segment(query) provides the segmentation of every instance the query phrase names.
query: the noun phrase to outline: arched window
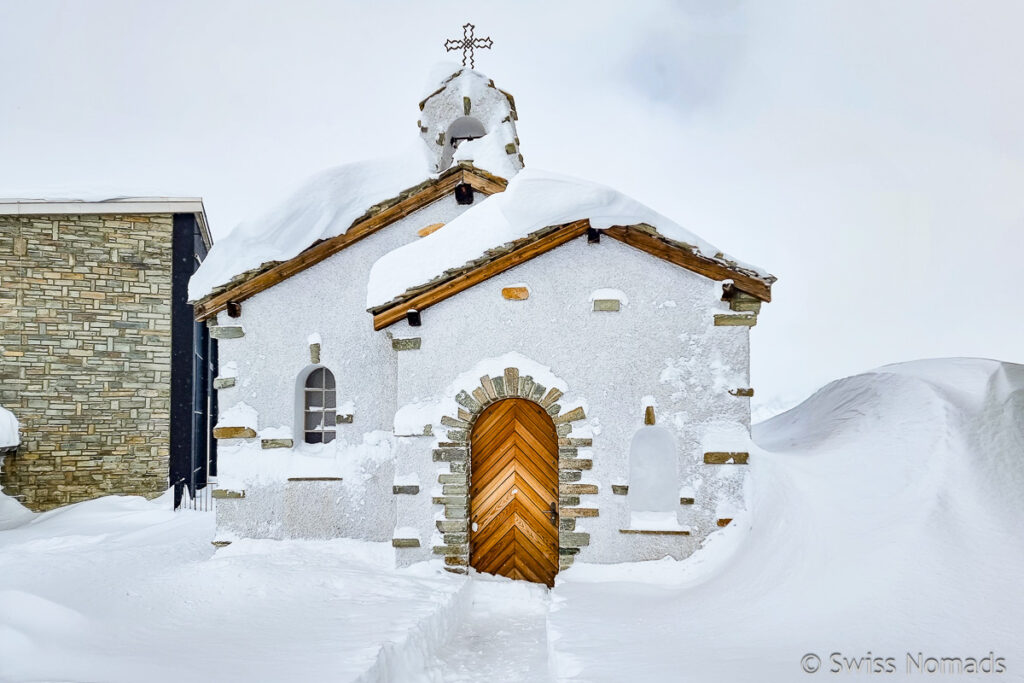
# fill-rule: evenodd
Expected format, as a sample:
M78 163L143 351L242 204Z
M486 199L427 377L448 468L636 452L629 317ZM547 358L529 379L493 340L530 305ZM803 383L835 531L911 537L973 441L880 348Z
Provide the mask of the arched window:
M327 368L319 367L312 370L306 378L304 388L304 408L303 412L304 428L304 443L328 443L334 440L336 433L336 401L335 380L333 375Z
M468 116L464 116L454 120L447 130L447 138L453 148L457 148L461 142L478 138L486 135L486 130L483 125L478 119Z

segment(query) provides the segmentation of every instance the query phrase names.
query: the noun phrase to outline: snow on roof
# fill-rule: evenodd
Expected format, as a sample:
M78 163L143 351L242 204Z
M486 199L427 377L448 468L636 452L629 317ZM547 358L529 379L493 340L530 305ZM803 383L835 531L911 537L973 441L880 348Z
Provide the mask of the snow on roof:
M18 421L13 413L1 406L0 407L0 449L3 449L18 445L20 442L19 425Z
M343 234L374 205L396 197L404 191L439 175L435 169L440 148L433 140L462 114L463 97L470 97L479 104L472 114L490 126L490 132L482 137L462 142L454 152L453 162L468 161L475 167L506 179L512 178L521 166L518 155L509 154L505 147L518 144L512 119L500 120L511 104L486 76L474 71L443 64L433 71L444 76L427 98L431 103L421 123L429 132L418 146L394 157L351 163L326 170L312 177L287 199L267 214L240 223L225 237L216 242L189 283L189 300L198 301L238 275L268 263L287 261L319 241ZM458 100L458 111L450 108L452 97ZM493 105L496 98L506 104L504 109ZM444 92L447 97L433 97Z
M285 261L297 255L315 242L342 234L373 205L396 196L406 189L417 185L430 177L425 159L417 149L406 155L347 164L326 170L312 177L286 200L267 214L240 224L225 237L217 241L200 267L192 277L189 286L189 300L198 300L235 276L268 262Z
M588 218L593 228L601 229L617 225L647 224L657 229L661 235L691 245L701 254L710 258L723 258L719 249L671 220L629 197L609 187L563 175L532 169L524 169L513 178L505 191L486 198L440 229L424 238L396 249L377 260L370 272L367 293L367 307L372 308L389 302L410 288L426 283L446 270L460 266L479 257L487 250L524 237L542 228ZM743 264L767 278L765 270Z

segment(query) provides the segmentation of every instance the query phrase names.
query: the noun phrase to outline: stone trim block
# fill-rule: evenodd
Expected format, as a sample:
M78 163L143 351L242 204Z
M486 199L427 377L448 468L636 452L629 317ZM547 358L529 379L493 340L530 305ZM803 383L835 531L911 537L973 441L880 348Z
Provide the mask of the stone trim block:
M754 388L738 388L736 389L727 391L729 394L738 397L753 397L754 393Z
M244 337L244 329L240 326L218 326L214 325L209 327L210 336L216 339L231 339Z
M595 508L577 508L571 507L569 508L560 508L559 513L560 517L570 518L593 517L599 517L599 510Z
M560 545L564 547L570 547L581 548L589 545L590 541L590 534L583 532L568 532L564 533L560 533Z
M627 534L652 535L688 536L692 533L687 530L652 530L630 529L619 529L620 533Z
M310 343L309 346L310 362L313 364L320 364L320 343Z
M328 477L291 477L286 480L289 482L339 482L343 480L341 477Z
M293 439L261 439L261 448L264 449L287 448L292 448L294 444Z
M593 302L593 311L598 312L616 312L620 311L621 304L619 300L615 299L595 299Z
M720 527L724 527L726 526L734 520L731 518L722 518L717 520L717 526Z
M718 465L723 464L748 464L749 457L749 453L745 452L706 452L704 455L704 464L714 464Z
M454 533L465 532L468 528L468 520L436 520L436 526L437 530L442 533Z
M418 350L421 348L421 337L414 337L412 338L392 338L392 347L395 351Z
M757 319L756 314L751 313L749 314L714 314L714 326L744 326L751 327L756 325Z
M212 492L212 498L217 499L240 499L245 498L245 490L215 489Z
M235 386L236 382L236 377L226 377L222 378L218 377L213 380L213 388L218 390L230 388Z
M559 458L559 466L560 470L588 470L592 469L593 461L588 459Z
M695 503L695 499L691 497L681 497L680 500L680 504L683 505L692 505Z
M213 430L214 439L254 438L258 435L253 429L248 427L218 427Z
M419 485L393 485L392 490L393 494L398 495L415 495L419 493L420 489Z
M392 546L395 548L416 548L420 547L420 540L417 538L392 538Z
M354 414L336 414L336 424L349 424L353 423L354 419Z
M501 290L502 297L507 300L516 301L520 301L527 300L530 295L529 289L526 287L506 287Z
M628 495L628 485L618 484L611 484L612 493L615 495Z
M594 484L581 484L577 483L565 484L559 483L559 494L561 495L598 494L598 486Z

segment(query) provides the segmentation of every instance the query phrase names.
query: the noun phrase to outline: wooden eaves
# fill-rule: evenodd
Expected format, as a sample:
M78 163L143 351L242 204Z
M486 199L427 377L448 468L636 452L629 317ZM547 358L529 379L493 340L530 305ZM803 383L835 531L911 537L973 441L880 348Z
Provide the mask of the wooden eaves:
M451 269L428 283L411 289L385 304L369 309L373 316L374 330L380 330L404 318L409 310L421 311L586 233L590 226L589 220L584 219L565 224L545 228L503 247L491 250L482 257L466 264L460 268ZM771 285L777 279L773 276L764 276L718 256L710 258L699 253L693 246L664 237L647 225L615 226L602 230L601 233L659 258L717 281L731 280L735 289L745 292L764 302L771 301Z
M195 320L203 321L226 309L229 303L239 303L318 263L404 217L454 192L456 186L465 183L482 193L488 195L503 191L508 181L465 164L461 164L444 172L437 178L405 191L392 200L379 204L353 223L345 233L317 242L287 261L270 263L236 277L227 285L194 303Z

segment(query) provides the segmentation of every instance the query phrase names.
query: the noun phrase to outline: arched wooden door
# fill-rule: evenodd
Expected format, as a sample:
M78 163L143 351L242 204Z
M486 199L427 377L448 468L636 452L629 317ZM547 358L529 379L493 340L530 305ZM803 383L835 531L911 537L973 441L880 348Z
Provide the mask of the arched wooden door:
M470 542L470 563L477 571L553 585L558 568L558 453L556 429L552 419L539 405L525 399L506 399L489 406L478 418L471 433Z

